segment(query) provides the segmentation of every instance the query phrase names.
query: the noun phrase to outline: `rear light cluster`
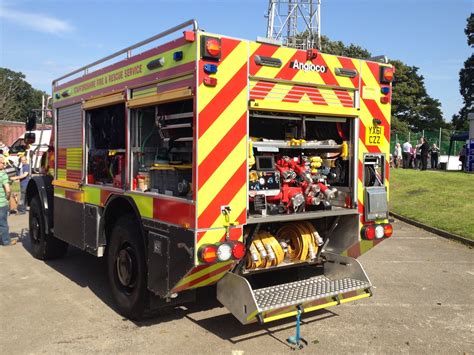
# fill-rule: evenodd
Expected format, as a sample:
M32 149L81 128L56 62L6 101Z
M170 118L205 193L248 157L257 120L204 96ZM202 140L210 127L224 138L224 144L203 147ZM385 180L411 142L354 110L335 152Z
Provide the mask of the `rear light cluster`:
M242 242L236 241L231 242L226 242L218 244L210 244L202 246L199 250L198 255L200 261L204 262L209 264L217 262L222 262L232 260L237 260L242 259L245 255L246 250L245 246Z
M221 39L213 37L206 36L202 36L201 55L203 59L212 61L219 62L221 58ZM203 82L205 86L212 87L217 87L217 78L210 75L216 74L218 69L217 64L206 63L203 67L204 73Z
M393 81L394 75L394 71L393 67L389 67L381 66L380 69L380 83L383 84L387 84L387 86L382 86L381 89L382 97L381 95L380 101L382 104L386 104L390 102L390 95L391 89L389 85Z
M391 224L375 224L373 225L368 225L363 227L361 231L362 238L366 240L371 240L391 237L393 233L393 228Z

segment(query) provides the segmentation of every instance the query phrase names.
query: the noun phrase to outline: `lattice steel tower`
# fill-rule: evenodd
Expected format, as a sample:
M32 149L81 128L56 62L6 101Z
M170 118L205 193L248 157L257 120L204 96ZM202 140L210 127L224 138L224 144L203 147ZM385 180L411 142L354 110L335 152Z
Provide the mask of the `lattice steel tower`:
M321 0L269 0L267 19L268 17L267 37L277 40L281 40L284 45L300 49L317 48L321 48L320 33L321 24L320 17L320 8Z

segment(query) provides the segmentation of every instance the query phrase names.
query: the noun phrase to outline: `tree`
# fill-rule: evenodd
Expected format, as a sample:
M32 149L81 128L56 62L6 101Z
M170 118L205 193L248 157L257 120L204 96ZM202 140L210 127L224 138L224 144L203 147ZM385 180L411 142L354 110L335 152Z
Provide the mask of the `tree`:
M409 66L398 60L392 60L391 63L395 68L395 78L393 83L392 108L392 115L401 122L406 123L410 129L414 130L435 129L447 127L443 118L441 110L441 103L436 99L429 96L426 90L423 76L418 73L419 68L415 66Z
M323 35L321 38L321 47L323 52L326 53L354 58L365 59L371 57L371 53L367 50L357 45L351 43L351 44L347 46L341 41L331 41L328 37Z
M20 72L16 72L6 68L0 68L0 120L23 121L31 110L34 108L41 108L41 99L44 92L33 88L25 79L25 75Z
M423 76L418 73L419 68L415 66L409 66L399 60L392 60L391 64L395 66L396 71L393 85L392 102L392 130L402 133L408 133L409 130L417 130L445 128L447 124L443 119L441 108L441 103L436 99L429 96L426 90ZM322 51L330 54L346 56L354 58L367 59L371 57L371 53L367 50L355 44L351 44L347 46L342 41L332 41L325 36L321 36Z
M454 128L457 130L468 130L469 123L468 122L468 113L474 111L474 53L464 62L464 66L459 73L460 93L463 98L463 105L458 114L453 115L452 123ZM474 13L471 13L469 18L467 20L467 24L464 32L466 33L468 45L474 48Z

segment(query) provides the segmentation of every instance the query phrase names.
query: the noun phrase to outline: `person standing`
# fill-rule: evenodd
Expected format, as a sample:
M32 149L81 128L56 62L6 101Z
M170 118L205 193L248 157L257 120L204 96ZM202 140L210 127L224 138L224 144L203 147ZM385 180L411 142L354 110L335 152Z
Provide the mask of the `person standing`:
M415 169L416 167L415 163L416 163L415 159L416 155L416 148L414 147L412 147L410 151L410 155L409 166L410 168Z
M396 143L393 154L395 168L399 168L402 157L402 150L400 144L401 143Z
M421 170L427 170L427 164L429 148L429 145L426 139L424 137L419 140L422 142L422 143L418 149L420 153L421 166Z
M409 168L409 166L411 158L411 154L412 146L409 141L407 141L403 144L402 148L403 148L402 156L403 158L403 168L405 169Z
M419 142L420 143L415 146L415 164L414 168L416 169L420 169L421 165L421 149L420 149L423 142L423 138L420 138Z
M19 181L20 185L20 191L21 195L20 199L20 203L17 209L18 214L26 214L26 191L30 177L30 170L28 162L26 156L22 155L20 159L20 164L19 175L11 178L13 180Z
M2 245L6 246L15 245L17 240L11 240L9 233L8 219L9 205L10 194L11 192L9 183L9 179L4 169L4 164L5 164L3 155L0 155L0 182L1 186L0 191L0 232L2 241Z
M433 146L432 147L430 151L431 157L431 168L433 169L437 169L438 165L438 161L439 155L440 150L435 143L431 145Z

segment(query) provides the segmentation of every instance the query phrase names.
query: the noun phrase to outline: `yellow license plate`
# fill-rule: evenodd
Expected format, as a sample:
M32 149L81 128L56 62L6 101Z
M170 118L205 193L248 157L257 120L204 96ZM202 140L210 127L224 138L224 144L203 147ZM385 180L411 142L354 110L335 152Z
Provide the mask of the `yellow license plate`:
M381 144L382 144L382 139L384 135L384 127L382 126L367 126L366 129L366 146L377 146Z

